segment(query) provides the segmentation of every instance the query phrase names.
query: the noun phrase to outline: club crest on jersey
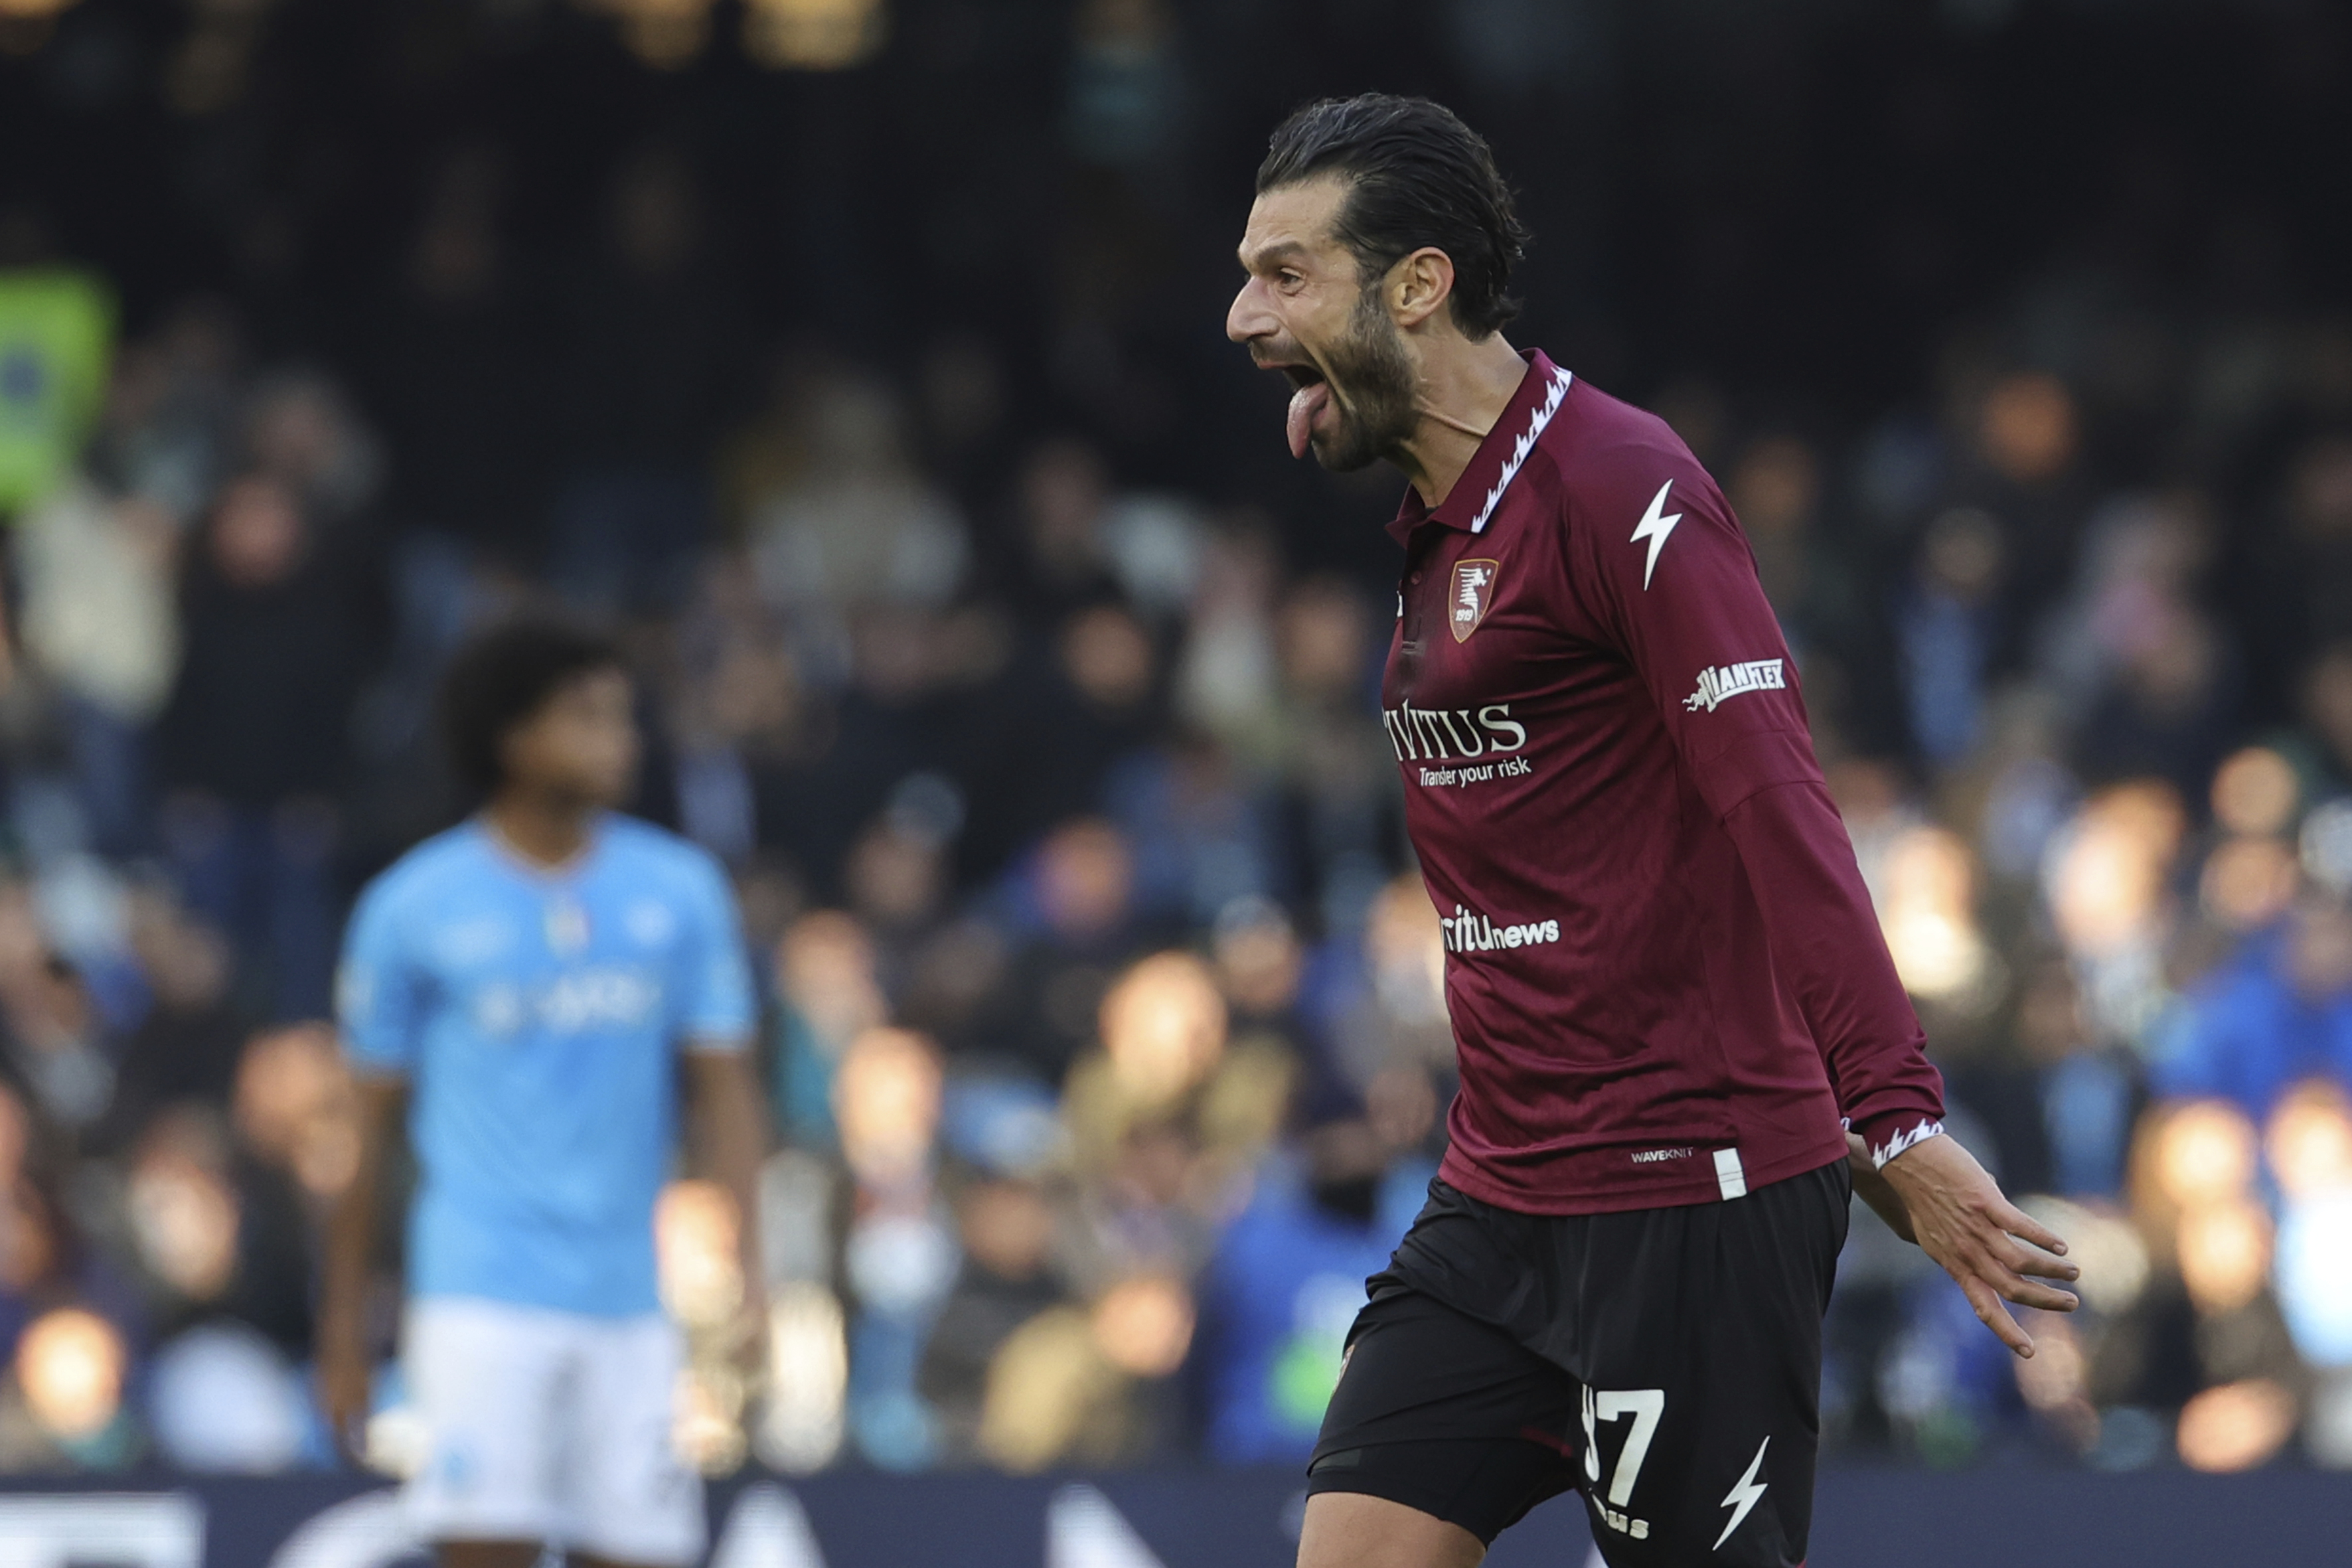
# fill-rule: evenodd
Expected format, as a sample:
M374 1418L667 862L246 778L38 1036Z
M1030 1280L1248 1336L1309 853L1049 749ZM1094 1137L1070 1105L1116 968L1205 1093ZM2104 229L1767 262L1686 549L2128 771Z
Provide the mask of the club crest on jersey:
M544 913L544 933L549 949L559 957L568 958L578 954L589 945L592 932L586 910L566 898L548 905Z
M1447 623L1456 642L1466 640L1483 620L1493 601L1494 587L1500 563L1493 559L1462 560L1453 567L1453 590Z

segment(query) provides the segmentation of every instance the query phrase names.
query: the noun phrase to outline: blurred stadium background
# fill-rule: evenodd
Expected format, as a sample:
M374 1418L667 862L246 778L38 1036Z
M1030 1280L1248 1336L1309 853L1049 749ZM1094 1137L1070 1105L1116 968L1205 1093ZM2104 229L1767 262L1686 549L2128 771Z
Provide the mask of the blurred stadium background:
M0 0L0 513L8 517L0 752L0 1470L40 1480L331 1468L305 1384L316 1219L353 1160L351 1097L324 1024L339 922L356 885L456 809L430 742L429 689L457 638L509 606L558 601L625 628L655 746L641 805L732 865L769 987L765 1069L782 1133L756 1217L681 1183L660 1213L667 1300L700 1347L677 1434L704 1468L860 1487L859 1473L1281 1467L1307 1452L1353 1306L1432 1171L1449 1068L1436 921L1412 876L1372 692L1388 620L1390 475L1334 481L1283 454L1278 389L1221 337L1235 241L1265 130L1303 98L1375 86L1440 96L1490 135L1537 234L1519 339L1666 416L1725 482L1805 670L1820 748L1970 1145L2076 1241L2087 1310L2012 1365L1942 1277L1859 1211L1829 1331L1828 1462L2055 1476L2059 1513L2126 1470L2298 1472L2341 1521L2352 1445L2352 23L2320 0ZM730 1370L733 1234L762 1235L776 1339L765 1387ZM372 1443L389 1469L413 1450L393 1380Z

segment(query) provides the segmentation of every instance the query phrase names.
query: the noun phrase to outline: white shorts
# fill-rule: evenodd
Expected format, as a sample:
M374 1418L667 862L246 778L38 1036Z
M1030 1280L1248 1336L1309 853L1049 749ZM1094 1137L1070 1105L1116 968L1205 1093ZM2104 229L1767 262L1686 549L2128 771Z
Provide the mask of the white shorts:
M403 1364L410 1395L427 1429L426 1458L405 1494L413 1521L428 1540L541 1542L649 1568L680 1568L699 1560L707 1534L700 1478L678 1458L673 1444L673 1407L683 1350L675 1327L659 1314L610 1320L469 1298L427 1298L410 1302L404 1325Z

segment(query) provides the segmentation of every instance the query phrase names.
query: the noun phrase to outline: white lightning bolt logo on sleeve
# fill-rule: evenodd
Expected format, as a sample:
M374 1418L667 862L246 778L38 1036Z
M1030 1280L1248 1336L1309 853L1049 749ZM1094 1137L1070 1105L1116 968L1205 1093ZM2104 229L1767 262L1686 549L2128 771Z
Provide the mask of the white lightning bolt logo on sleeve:
M1670 479L1656 492L1631 539L1632 543L1648 540L1648 552L1644 569L1643 586L1645 593L1662 550L1682 516L1680 512L1662 514L1673 482Z
M1762 1442L1743 1476L1718 1506L1731 1507L1734 1510L1713 1549L1718 1551L1768 1489L1769 1483L1757 1482L1756 1479L1769 1441L1769 1435Z

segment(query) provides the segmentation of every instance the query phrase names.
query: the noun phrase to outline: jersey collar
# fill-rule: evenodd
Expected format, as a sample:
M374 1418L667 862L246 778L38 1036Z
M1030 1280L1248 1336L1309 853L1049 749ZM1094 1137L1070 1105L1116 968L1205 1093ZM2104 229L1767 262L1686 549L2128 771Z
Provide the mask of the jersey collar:
M520 879L542 890L559 889L575 883L584 871L597 859L606 842L609 813L600 813L590 824L587 837L579 850L561 866L549 866L531 860L510 845L490 822L486 813L477 813L470 823L478 838L496 862Z
M1516 392L1440 507L1428 508L1409 486L1396 519L1389 525L1389 532L1401 543L1423 522L1431 521L1474 535L1484 531L1538 440L1563 404L1573 376L1538 349L1522 353L1529 366Z

